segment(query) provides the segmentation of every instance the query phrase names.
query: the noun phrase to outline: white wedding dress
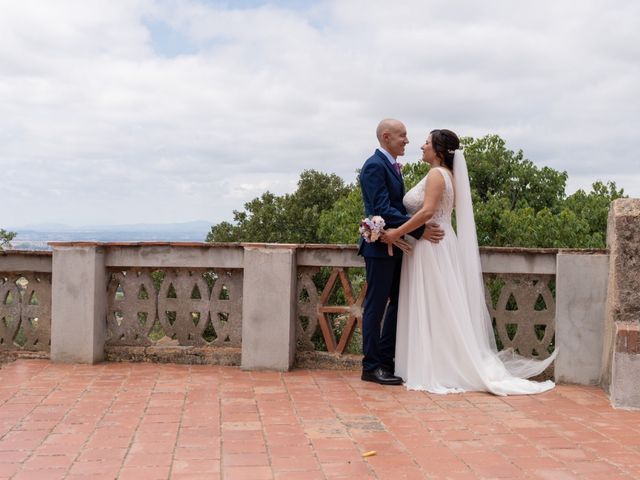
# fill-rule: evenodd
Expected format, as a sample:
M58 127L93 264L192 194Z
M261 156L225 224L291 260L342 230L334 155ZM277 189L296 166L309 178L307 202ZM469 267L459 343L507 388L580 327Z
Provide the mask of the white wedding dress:
M409 214L413 214L423 206L426 182L429 175L444 175L446 187L438 211L430 221L439 224L446 234L437 245L424 240L415 241L410 235L406 237L413 245L412 253L403 256L398 311L395 367L395 374L403 378L408 389L442 394L469 391L487 391L497 395L531 394L544 392L554 387L553 381L536 382L525 379L543 371L555 359L555 354L543 361L524 358L509 349L498 353L488 311L486 307L473 219L466 167L463 156L455 154L456 178L460 169L464 187L458 188L459 182L455 183L455 195L467 195L472 228L468 228L471 246L461 244L451 224L451 214L454 207L454 190L452 178L448 170L440 167L435 168L405 195L403 202ZM460 208L456 208L459 232L460 228Z

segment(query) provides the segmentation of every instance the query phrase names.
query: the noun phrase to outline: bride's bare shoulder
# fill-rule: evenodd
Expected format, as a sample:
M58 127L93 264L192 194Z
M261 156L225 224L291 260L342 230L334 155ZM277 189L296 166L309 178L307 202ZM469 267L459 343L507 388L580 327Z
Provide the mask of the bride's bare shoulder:
M428 173L425 178L426 180L426 184L427 188L444 188L445 184L445 179L443 175L446 175L446 173L442 172L434 174L432 172L435 170L440 170L440 168L436 167L431 169Z
M428 172L427 177L435 170L439 171L439 174L433 176L441 177L444 182L444 177L447 177L453 184L453 172L452 172L448 169L444 167L434 167Z
M443 177L449 175L451 175L449 171L446 168L442 167L432 167L429 171L425 177L426 179L433 178L438 178L443 180L444 181ZM435 171L439 172L437 173L431 173Z

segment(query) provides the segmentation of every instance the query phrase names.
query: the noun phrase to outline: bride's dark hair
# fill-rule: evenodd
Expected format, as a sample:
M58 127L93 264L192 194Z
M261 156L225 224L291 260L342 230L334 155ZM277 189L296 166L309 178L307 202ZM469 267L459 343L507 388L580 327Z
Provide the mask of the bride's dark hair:
M437 155L448 169L453 170L454 156L454 151L460 147L460 141L457 135L453 131L446 129L437 129L431 131L431 144Z

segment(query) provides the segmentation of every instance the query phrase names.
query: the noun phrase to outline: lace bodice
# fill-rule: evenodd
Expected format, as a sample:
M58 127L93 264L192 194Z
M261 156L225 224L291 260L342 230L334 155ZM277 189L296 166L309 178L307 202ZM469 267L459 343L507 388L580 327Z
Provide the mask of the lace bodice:
M439 206L436 212L430 221L443 225L451 223L451 215L454 205L454 193L451 176L446 170L440 167L436 167L431 169L427 175L422 179L411 189L406 193L403 199L403 203L409 214L412 215L418 211L423 206L427 179L429 175L435 175L442 174L445 180L445 189ZM438 170L438 174L433 172Z

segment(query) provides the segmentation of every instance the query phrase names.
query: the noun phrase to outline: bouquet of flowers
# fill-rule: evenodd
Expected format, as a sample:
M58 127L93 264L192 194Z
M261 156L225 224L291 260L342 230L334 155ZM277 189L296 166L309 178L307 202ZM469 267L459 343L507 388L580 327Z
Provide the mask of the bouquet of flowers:
M364 239L368 243L374 242L378 240L384 228L385 224L384 219L380 216L374 216L363 219L361 222L359 230L360 234Z
M384 230L385 222L381 216L372 216L362 220L360 224L359 231L365 242L370 243L377 241L381 236ZM408 254L412 249L411 245L404 240L400 239L392 243L404 252ZM389 256L393 256L393 251L392 244L387 244Z

